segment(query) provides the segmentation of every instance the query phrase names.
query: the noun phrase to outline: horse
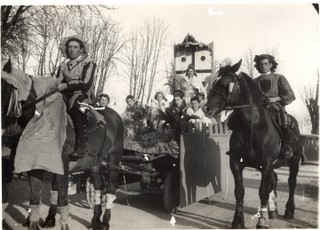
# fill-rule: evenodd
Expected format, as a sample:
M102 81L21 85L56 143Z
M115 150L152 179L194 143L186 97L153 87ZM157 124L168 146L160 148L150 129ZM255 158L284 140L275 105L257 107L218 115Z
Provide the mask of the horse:
M220 69L219 74L221 77L216 79L208 95L206 106L206 116L213 117L226 109L234 109L235 117L235 122L229 143L229 165L234 178L235 188L234 193L236 200L236 205L235 212L231 228L245 228L243 209L244 190L243 181L243 168L248 167L255 168L261 172L261 182L259 190L259 194L261 206L258 212L259 219L256 228L268 228L268 220L278 216L276 200L277 176L274 170L274 166L273 162L277 159L281 150L281 131L274 121L263 100L262 94L255 83L253 79L244 73L235 74L239 70L241 63L241 59L237 64ZM293 156L288 162L290 174L288 179L289 191L289 196L286 207L284 218L293 219L295 210L294 195L302 150L299 140L300 134L297 121L291 116L293 127L292 131L294 138L292 146Z
M115 196L116 185L118 181L118 175L117 166L122 158L123 148L123 127L122 120L118 113L112 109L107 107L102 113L107 123L104 127L97 126L95 122L90 120L91 131L88 134L88 142L87 149L90 154L82 158L75 162L70 162L69 158L69 154L73 152L75 140L75 133L69 124L66 130L67 137L62 150L61 156L63 164L63 174L53 174L51 197L51 203L48 214L42 227L50 228L55 226L55 217L57 210L60 210L61 218L61 229L65 230L69 229L68 222L69 217L68 190L68 180L70 172L85 170L89 170L95 189L95 201L94 214L91 223L93 229L109 229L109 223L111 216L111 210ZM23 110L21 116L17 118L9 116L8 109L10 99L13 92L14 87L2 78L1 83L2 102L1 106L3 129L17 122L23 130L35 114L36 106L32 103L38 98L32 85L27 99L21 103L23 108L28 108ZM29 229L39 229L39 218L40 192L43 174L47 171L40 169L36 169L27 171L30 188L30 199L31 211L26 223ZM21 75L25 78L31 78L28 74L16 69L13 70L10 59L3 67L2 74L9 74L12 78L17 73ZM102 218L103 221L100 220L102 214L101 199L101 189L102 191L105 183L107 183L106 195L107 199L106 209ZM100 172L100 164L104 164L107 171ZM108 176L104 182L102 174L107 172ZM12 174L12 171L7 174Z

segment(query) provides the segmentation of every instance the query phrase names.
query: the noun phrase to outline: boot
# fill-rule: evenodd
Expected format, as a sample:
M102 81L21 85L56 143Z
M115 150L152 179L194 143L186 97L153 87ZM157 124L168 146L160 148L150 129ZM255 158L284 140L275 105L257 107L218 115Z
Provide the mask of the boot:
M57 211L57 205L55 205L51 204L49 210L48 215L45 220L46 221L42 224L42 228L51 228L55 227L55 218Z
M28 229L31 230L40 230L39 224L40 212L40 205L31 205L30 208L31 209L30 214L27 220L28 224Z
M73 108L70 112L70 115L73 121L76 135L76 144L75 151L69 155L73 158L81 158L85 156L87 154L86 149L87 140L86 135L86 119L85 115L81 113L78 109Z
M92 113L95 118L97 122L97 126L103 128L107 123L104 118L104 116L97 111L95 110L91 110L90 112Z
M69 207L70 209L69 205L65 205L67 206L58 207L59 211L60 211L61 219L60 218L61 226L61 230L70 230L68 225L69 219Z
M91 226L93 230L98 230L102 229L102 221L101 223L100 218L102 214L102 208L101 204L99 205L95 205L94 208L94 213L93 217L91 221Z
M287 164L293 156L293 151L291 147L292 143L291 133L291 129L288 128L284 128L283 131L283 146L280 152L278 159L275 160L273 166L274 168L278 168Z

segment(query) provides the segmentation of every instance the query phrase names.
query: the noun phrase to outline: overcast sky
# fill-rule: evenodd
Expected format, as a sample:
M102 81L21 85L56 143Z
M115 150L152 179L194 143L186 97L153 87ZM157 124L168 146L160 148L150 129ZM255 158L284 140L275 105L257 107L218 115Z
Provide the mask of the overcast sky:
M235 4L236 1L227 1L228 5L221 1L202 1L200 6L199 1L188 1L172 0L170 1L150 1L154 3L146 5L145 1L133 1L136 3L129 5L128 1L107 1L103 1L103 4L114 5L117 10L107 10L105 14L121 24L124 32L129 32L131 28L141 25L146 18L155 16L166 22L169 27L170 46L165 51L167 59L171 59L173 55L173 45L182 42L187 33L191 33L198 41L205 43L214 42L214 56L216 60L222 60L227 57L232 58L235 62L244 57L250 48L257 54L264 53L268 50L276 49L279 66L277 70L287 78L295 92L297 100L288 107L289 112L302 115L308 113L300 98L300 92L304 86L309 87L315 87L319 65L320 46L319 39L319 17L311 3L301 3L307 1L279 1L268 1L269 5L263 2L256 5L254 0ZM118 83L109 82L106 88L106 92L117 98L117 111L122 112L125 106L124 98L130 92L117 89L121 85L118 77L112 77ZM154 89L160 89L164 82L157 79L158 84ZM70 4L88 3L81 0L68 2ZM43 4L43 2L32 1L28 4ZM59 0L53 4L65 4ZM24 1L14 1L14 4L20 4ZM45 1L46 4L52 4L52 1ZM100 0L89 3L102 3ZM161 2L161 6L153 2Z
M208 43L214 40L215 48L215 60L222 60L227 57L231 57L235 62L244 57L250 48L257 54L265 53L268 50L277 49L277 56L279 64L278 71L282 74L286 76L296 94L297 99L288 109L295 114L299 114L304 109L300 99L299 92L305 86L309 87L315 86L317 78L317 71L319 67L319 17L311 4L287 4L214 4L198 5L194 4L158 5L153 4L149 5L116 5L117 10L105 12L113 19L121 24L125 31L129 31L131 28L142 24L144 18L156 16L165 21L169 26L169 33L172 44L177 43L181 43L187 33L191 33L199 42ZM168 48L167 55L173 57L172 46ZM108 91L112 90L110 85Z

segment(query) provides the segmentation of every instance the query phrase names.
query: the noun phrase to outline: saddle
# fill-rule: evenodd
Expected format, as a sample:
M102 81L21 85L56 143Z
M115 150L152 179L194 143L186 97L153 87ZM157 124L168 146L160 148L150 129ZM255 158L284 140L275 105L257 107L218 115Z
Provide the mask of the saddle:
M272 122L278 131L282 140L284 138L283 127L285 126L289 128L289 129L293 129L294 128L294 124L292 120L291 115L290 115L285 112L286 114L284 115L279 112L273 111L275 110L268 109L268 111L270 115Z
M271 120L273 124L276 128L278 131L280 135L281 140L282 139L284 138L284 134L282 128L283 124L285 123L289 128L293 128L294 124L292 121L291 117L288 113L286 116L286 118L281 117L280 113L276 111L269 109L267 110L270 115L271 119ZM240 118L240 114L235 111L228 117L227 122L228 127L230 130L234 130L241 125L238 122Z

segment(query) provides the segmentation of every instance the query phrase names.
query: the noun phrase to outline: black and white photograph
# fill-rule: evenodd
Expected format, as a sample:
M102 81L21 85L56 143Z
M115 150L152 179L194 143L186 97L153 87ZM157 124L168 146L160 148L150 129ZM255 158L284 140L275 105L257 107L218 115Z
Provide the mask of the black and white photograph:
M6 1L1 2L1 165L2 230L38 230L43 229L64 230L181 229L297 229L319 229L319 126L320 32L319 3L299 0L285 1L223 1L219 0L185 1L82 1Z

